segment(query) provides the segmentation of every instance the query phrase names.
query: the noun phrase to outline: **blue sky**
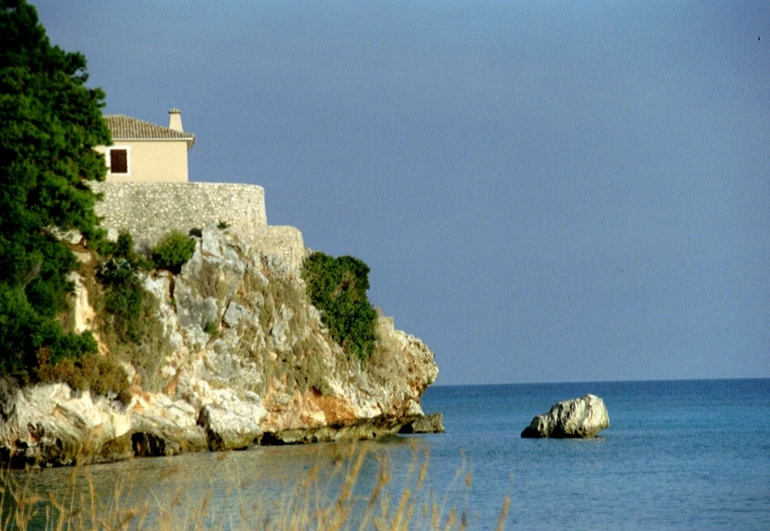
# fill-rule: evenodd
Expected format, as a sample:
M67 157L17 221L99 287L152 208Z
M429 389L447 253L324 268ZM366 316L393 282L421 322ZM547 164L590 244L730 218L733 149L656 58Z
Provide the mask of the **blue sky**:
M107 91L107 113L126 114L166 126L169 108L182 108L184 128L198 136L190 157L190 177L196 181L252 183L265 187L269 223L300 227L308 247L332 254L357 256L370 265L371 301L395 318L396 326L423 339L435 352L440 369L439 384L460 384L742 377L770 377L770 4L759 2L250 2L63 2L48 0L34 3L53 43L86 54L92 83Z

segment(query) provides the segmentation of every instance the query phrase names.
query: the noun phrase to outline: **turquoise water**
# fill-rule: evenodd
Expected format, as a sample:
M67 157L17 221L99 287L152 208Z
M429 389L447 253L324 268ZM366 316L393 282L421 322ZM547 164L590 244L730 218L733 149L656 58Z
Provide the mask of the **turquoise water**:
M770 380L745 380L630 382L433 388L426 393L424 404L425 410L444 409L445 425L450 436L431 439L433 459L447 460L460 449L472 463L483 486L473 494L482 498L504 490L512 497L509 523L516 527L531 528L718 529L770 529ZM594 440L538 440L518 438L521 430L535 413L545 412L552 403L590 392L603 398L610 414L611 427Z
M101 511L110 511L110 495L121 482L125 484L120 506L147 506L146 522L151 529L160 508L175 507L188 512L208 502L206 515L199 520L203 527L254 528L268 519L274 523L297 511L295 494L303 480L318 477L311 495L316 504L337 497L352 460L347 457L351 448L366 452L353 495L355 503L350 528L355 530L366 514L383 460L389 462L390 480L378 503L389 494L395 506L406 488L416 503L411 528L427 527L434 509L443 522L453 507L466 516L469 529L495 529L505 497L510 497L507 529L770 529L770 380L735 380L439 387L429 388L422 401L425 411L443 411L446 434L405 436L357 444L324 444L296 447L259 447L248 451L223 454L204 453L95 466L88 469ZM554 402L590 393L602 396L610 413L611 427L595 440L548 440L520 439L519 434L535 414L547 411ZM70 469L53 469L30 475L14 473L15 480L29 481L30 489L62 499L72 495ZM76 477L74 493L89 497L83 474ZM419 484L419 468L428 461L427 477ZM181 518L187 524L197 519L188 513ZM46 502L39 502L41 516Z

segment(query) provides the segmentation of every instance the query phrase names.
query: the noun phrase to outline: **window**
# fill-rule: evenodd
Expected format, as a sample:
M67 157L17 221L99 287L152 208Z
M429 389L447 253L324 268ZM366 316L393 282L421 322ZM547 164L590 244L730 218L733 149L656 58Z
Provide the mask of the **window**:
M116 148L110 148L107 153L107 162L110 174L117 174L130 175L130 149L127 147L118 147Z

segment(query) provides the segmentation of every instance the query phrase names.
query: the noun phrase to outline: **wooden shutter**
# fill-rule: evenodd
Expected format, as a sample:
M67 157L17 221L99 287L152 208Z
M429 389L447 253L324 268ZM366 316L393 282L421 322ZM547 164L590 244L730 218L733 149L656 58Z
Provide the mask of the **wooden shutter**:
M110 173L117 174L115 173L124 174L128 174L128 152L124 149L110 149Z

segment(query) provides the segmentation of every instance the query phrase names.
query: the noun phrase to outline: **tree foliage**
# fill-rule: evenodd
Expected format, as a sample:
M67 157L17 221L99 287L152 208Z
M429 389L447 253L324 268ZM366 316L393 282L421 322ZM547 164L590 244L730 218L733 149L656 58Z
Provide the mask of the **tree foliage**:
M50 351L49 359L81 355L97 348L90 334L79 336L68 334L54 317L66 307L66 296L72 287L66 276L78 266L72 252L52 235L52 228L79 230L87 237L99 236L98 221L93 208L97 196L87 187L87 181L104 179L106 168L102 157L92 147L111 144L110 134L102 115L104 92L87 87L86 61L82 54L66 52L51 44L34 8L23 0L0 0L0 345L0 371L7 373L25 372L35 368L40 350Z
M354 257L346 256L335 258L316 251L304 261L302 276L307 285L308 294L313 305L321 311L322 321L329 329L332 338L350 354L358 356L362 361L366 361L373 352L376 341L375 328L376 312L365 294L369 288L368 274L370 269L364 262Z

